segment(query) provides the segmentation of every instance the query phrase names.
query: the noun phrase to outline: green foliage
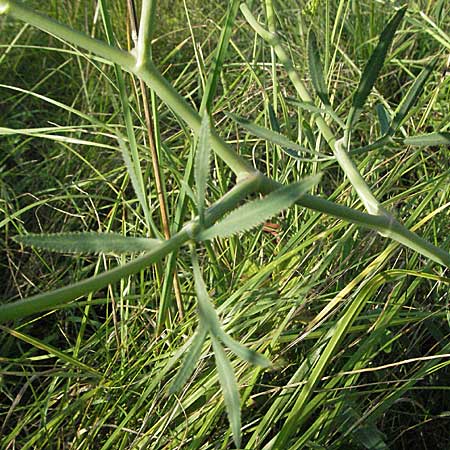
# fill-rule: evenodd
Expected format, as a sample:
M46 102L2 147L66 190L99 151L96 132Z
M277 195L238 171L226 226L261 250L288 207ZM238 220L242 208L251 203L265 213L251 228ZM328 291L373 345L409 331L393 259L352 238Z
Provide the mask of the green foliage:
M71 233L45 234L30 234L19 236L15 236L14 239L21 244L51 251L66 253L78 253L85 254L94 253L117 254L144 252L155 250L163 241L155 239L129 237L114 233L77 232Z
M450 282L446 272L450 264L448 229L449 182L448 83L439 75L445 63L442 48L450 45L445 19L450 11L444 1L420 11L415 3L398 11L385 28L360 77L357 67L393 8L380 2L315 3L307 15L297 14L295 1L265 1L263 15L255 1L241 7L256 36L238 13L238 2L185 2L185 8L143 0L143 26L139 48L131 52L124 51L134 38L127 34L125 3L100 1L101 27L94 9L77 2L26 3L0 2L8 14L33 26L2 18L0 135L4 152L0 160L0 226L4 257L0 263L5 296L0 305L1 336L0 413L0 448L155 448L224 449L238 447L265 449L412 447L419 434L431 448L443 444L448 422L444 387L449 354L447 293ZM151 174L138 77L152 90L149 99L164 190L157 188ZM159 240L158 206L161 195L168 208L171 239ZM38 249L101 255L87 258L66 258L40 253ZM386 71L382 69L401 22L404 29ZM179 275L182 307L174 307L174 273ZM105 233L71 233L75 229L102 229ZM29 8L46 8L54 21ZM289 208L281 220L268 221ZM364 120L354 126L364 106ZM195 247L190 258L184 246ZM372 92L376 109L367 100ZM25 251L15 243L35 248Z

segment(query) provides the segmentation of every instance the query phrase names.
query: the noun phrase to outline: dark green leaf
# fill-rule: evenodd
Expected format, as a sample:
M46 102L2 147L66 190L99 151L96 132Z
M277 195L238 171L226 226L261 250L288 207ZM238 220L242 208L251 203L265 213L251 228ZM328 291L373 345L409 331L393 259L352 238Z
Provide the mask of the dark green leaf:
M327 156L317 152L312 151L293 142L283 135L269 129L256 125L248 120L228 112L227 115L248 131L250 133L260 138L280 146L291 156L296 155L295 157L300 157L300 155L294 152L306 153L323 157L323 156ZM286 149L290 149L289 153Z
M212 337L213 348L215 357L219 380L222 390L226 409L231 427L234 442L237 448L240 448L241 442L241 415L239 391L234 372L230 362L227 357L219 341L214 337Z
M387 52L393 40L395 33L403 18L406 12L406 7L399 9L392 19L389 22L381 34L377 45L364 69L357 89L353 97L352 108L350 112L349 125L352 126L356 120L360 110L362 109L374 85L386 58Z
M390 117L388 112L385 107L381 104L377 104L376 109L380 126L381 135L384 135L388 133L390 125Z
M25 245L58 252L69 253L98 253L117 254L143 252L147 252L156 249L162 242L161 240L125 236L113 233L81 232L77 233L37 234L29 234L21 236L15 236L14 240Z
M291 206L302 196L320 182L321 174L306 178L300 182L291 184L283 187L271 193L262 199L252 201L238 208L233 211L221 221L209 228L200 232L197 237L200 240L209 240L218 237L228 237L240 232L249 230L263 223Z
M408 91L406 95L402 100L396 111L393 119L391 125L391 134L393 134L402 124L405 118L411 109L417 101L421 94L425 83L432 72L435 66L437 60L436 58L433 62L424 68L422 70Z
M330 105L330 103L327 89L323 74L322 64L321 64L319 48L318 48L316 35L312 29L311 29L308 36L308 55L309 71L311 76L311 80L314 88L317 94L325 106L326 105Z

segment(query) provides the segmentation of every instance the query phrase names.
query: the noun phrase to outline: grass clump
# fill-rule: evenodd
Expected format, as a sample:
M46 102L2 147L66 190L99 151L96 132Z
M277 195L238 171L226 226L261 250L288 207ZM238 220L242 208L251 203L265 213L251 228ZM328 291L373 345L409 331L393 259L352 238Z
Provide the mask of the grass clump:
M293 1L239 3L233 0L204 19L198 3L179 5L170 19L165 4L144 0L140 6L132 2L99 2L98 10L82 11L82 2L45 8L53 20L16 1L1 1L3 36L1 137L5 150L1 164L2 275L7 282L1 306L1 448L241 448L256 449L335 448L398 449L420 442L421 448L448 448L445 438L435 438L448 428L448 266L449 145L446 60L445 1L423 7L418 3L393 11L384 4L313 2L301 13Z

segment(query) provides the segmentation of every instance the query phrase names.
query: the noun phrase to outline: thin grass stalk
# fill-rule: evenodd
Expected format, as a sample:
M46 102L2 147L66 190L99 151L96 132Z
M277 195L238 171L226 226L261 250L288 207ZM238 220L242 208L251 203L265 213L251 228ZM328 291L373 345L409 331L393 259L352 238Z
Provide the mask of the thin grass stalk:
M161 171L158 154L155 143L155 132L153 126L153 121L149 106L149 101L147 87L142 79L139 78L142 105L144 110L144 115L147 131L148 143L151 155L152 164L160 212L161 222L165 239L169 240L171 236L166 196L166 192L162 182ZM138 31L135 0L127 0L127 5L132 38L137 49L141 45L141 50L143 44L140 43L140 35L144 33L142 23ZM145 31L145 45L148 47L144 50L151 58L151 48L152 30L154 27L154 20L156 5L156 0L152 0L148 6L147 4L149 19L147 26L148 30ZM173 285L177 308L181 320L184 316L184 311L180 285L177 272L173 272Z

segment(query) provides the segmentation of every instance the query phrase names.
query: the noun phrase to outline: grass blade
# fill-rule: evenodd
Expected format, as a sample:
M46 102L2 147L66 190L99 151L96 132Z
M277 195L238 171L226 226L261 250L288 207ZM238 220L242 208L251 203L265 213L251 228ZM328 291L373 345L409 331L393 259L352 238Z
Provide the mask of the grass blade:
M199 240L209 240L218 237L228 237L240 232L249 230L268 220L278 214L292 205L312 188L320 182L321 174L306 178L300 182L291 184L283 187L271 193L262 199L252 201L236 209L221 221L209 228L200 232L197 237Z
M29 234L21 236L15 236L14 240L22 244L56 252L69 253L96 253L117 254L143 252L151 251L157 248L162 242L158 240L145 238L124 236L119 234L111 233L83 232L71 232L69 233L43 234Z
M213 348L219 380L224 398L225 405L233 436L234 442L237 448L240 448L241 440L241 415L239 391L234 372L230 362L225 353L219 341L214 337L212 337Z
M406 7L399 9L392 19L389 22L381 34L377 45L365 67L356 91L353 97L352 108L349 117L349 125L352 126L356 120L360 110L362 109L371 91L385 61L388 50L393 40L395 33L403 18L406 12Z
M311 103L299 101L295 99L287 98L287 102L307 111L311 113L322 114L329 115L337 124L343 128L345 128L345 125L341 118L334 112L331 106L327 105L323 108L318 107Z
M200 321L196 334L193 339L192 343L180 369L179 370L169 389L169 394L171 395L180 391L192 374L201 355L202 348L207 335L207 330L202 321Z
M221 324L216 311L211 301L201 274L196 254L193 251L192 258L195 286L198 302L200 318L201 323L204 323L209 330L212 336L218 339L234 353L239 357L252 364L262 367L269 367L271 364L267 358L253 350L249 349L235 340L224 331Z
M425 82L427 81L435 66L438 59L433 59L435 60L424 68L422 70L405 96L402 100L396 111L390 127L392 135L403 123L405 118L418 99L422 92Z
M415 136L404 138L403 143L407 145L423 147L425 146L450 145L450 132L436 132L434 133Z
M194 172L195 181L197 192L196 200L200 223L204 223L204 214L206 193L206 189L209 176L210 159L211 151L210 139L211 137L209 117L209 114L204 114L199 133L198 145L195 159Z
M311 77L311 79L314 89L324 105L330 106L328 92L324 78L319 49L317 43L317 39L315 34L313 30L311 29L308 36L308 58L309 70Z

